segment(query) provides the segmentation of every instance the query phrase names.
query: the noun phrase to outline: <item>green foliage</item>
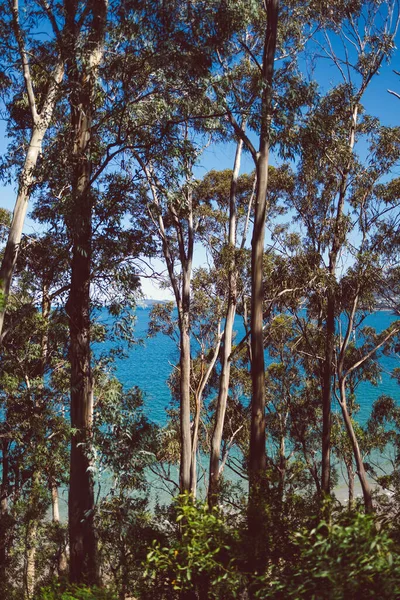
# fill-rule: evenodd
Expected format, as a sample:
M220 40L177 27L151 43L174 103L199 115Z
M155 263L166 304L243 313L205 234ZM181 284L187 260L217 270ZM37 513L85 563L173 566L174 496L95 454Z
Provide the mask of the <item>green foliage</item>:
M180 524L181 534L168 546L161 547L160 543L155 542L146 559L144 576L152 589L165 590L171 594L171 598L178 597L179 592L192 590L209 599L226 598L237 598L243 583L243 576L238 569L237 556L238 534L228 528L225 520L217 508L208 509L207 505L195 503L189 495L183 495L178 498L176 522Z
M313 531L296 534L296 543L301 551L296 564L287 564L277 577L271 577L270 573L264 576L262 589L258 590L257 597L261 599L316 599L321 600L376 599L388 599L400 597L400 559L397 548L386 530L382 529L370 516L358 514L353 517L346 516L333 525L322 521Z
M116 600L117 596L113 592L106 589L95 587L90 588L82 585L78 586L74 585L64 587L61 583L55 583L52 585L41 589L41 590L34 600Z

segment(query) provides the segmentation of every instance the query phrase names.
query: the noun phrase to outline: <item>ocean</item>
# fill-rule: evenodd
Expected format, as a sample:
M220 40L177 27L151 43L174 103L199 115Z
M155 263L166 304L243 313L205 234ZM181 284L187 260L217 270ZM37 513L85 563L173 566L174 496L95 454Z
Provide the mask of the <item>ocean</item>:
M150 420L161 426L166 423L166 412L171 400L171 396L167 381L174 365L178 360L178 350L175 342L163 334L159 334L154 337L148 337L148 328L150 308L138 307L136 311L135 334L136 344L129 348L125 347L127 358L116 360L116 375L126 389L137 385L143 393L145 413ZM357 402L360 408L356 418L362 425L366 422L370 414L373 402L381 395L389 395L398 401L400 390L398 383L391 375L393 369L400 366L400 355L380 356L380 365L382 370L379 384L375 386L368 382L362 382L357 389ZM364 325L373 327L379 332L388 327L392 322L398 318L389 311L378 311L365 318ZM235 321L236 341L240 341L244 335L244 328L241 318L237 317ZM107 347L102 350L113 347L113 342L107 342Z

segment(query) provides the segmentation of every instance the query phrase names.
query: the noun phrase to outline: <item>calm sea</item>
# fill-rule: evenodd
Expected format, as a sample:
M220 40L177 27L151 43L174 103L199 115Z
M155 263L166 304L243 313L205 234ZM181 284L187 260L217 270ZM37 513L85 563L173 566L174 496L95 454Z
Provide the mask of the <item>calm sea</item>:
M178 361L178 351L176 345L169 337L160 334L150 339L147 334L150 308L137 308L136 313L135 336L139 343L126 350L128 355L127 359L116 359L116 375L126 388L136 386L140 388L144 395L144 403L147 416L154 422L160 425L165 424L166 420L165 410L169 405L171 397L167 382L174 364ZM381 356L380 363L382 370L380 381L376 387L366 382L359 385L357 393L357 399L360 409L357 419L361 424L368 419L374 400L384 393L399 400L400 388L396 381L391 376L393 369L400 366L400 355L393 356ZM398 318L388 311L379 311L367 317L363 324L376 328L379 333ZM235 323L236 339L238 341L244 336L244 329L241 320L238 316Z

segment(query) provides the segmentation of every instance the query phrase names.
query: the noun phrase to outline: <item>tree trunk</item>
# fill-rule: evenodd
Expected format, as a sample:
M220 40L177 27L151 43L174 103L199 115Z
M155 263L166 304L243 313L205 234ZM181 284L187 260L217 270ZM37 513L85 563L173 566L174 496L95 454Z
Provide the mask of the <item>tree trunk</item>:
M191 364L189 322L190 290L190 281L188 277L184 275L184 282L182 294L182 302L183 306L182 315L180 318L180 342L181 346L180 351L180 400L181 406L180 415L181 437L180 485L180 493L190 492L192 445L190 423L190 380Z
M345 381L341 380L339 383L340 399L340 404L345 425L353 450L355 460L357 469L357 474L359 478L363 493L365 509L366 513L373 513L374 510L373 505L371 491L367 478L360 450L351 419L347 406L345 387Z
M200 422L201 404L201 399L200 395L196 392L195 401L195 410L193 431L192 440L191 470L190 471L190 491L193 498L195 499L197 494L197 458L198 436Z
M208 498L209 505L214 506L218 499L218 493L220 474L220 460L221 446L229 388L232 346L232 339L234 323L236 313L237 293L237 280L236 263L234 254L236 247L236 192L241 160L243 141L239 140L236 152L230 192L230 203L228 245L230 252L230 262L228 277L228 300L224 332L223 354L221 364L221 370L214 428L211 443Z
M32 600L34 593L35 587L36 567L35 563L36 559L36 552L38 521L35 519L27 524L25 556L24 577L24 600Z
M265 370L263 332L263 268L265 221L266 217L269 155L269 142L271 122L272 85L277 34L279 0L267 0L267 25L263 55L263 77L264 89L262 97L260 147L257 157L257 188L252 243L251 268L251 349L252 358L251 365L252 392L249 467L249 493L248 526L250 538L254 540L254 563L257 569L262 566L265 551L266 503L266 487L265 408Z
M59 508L59 503L58 490L57 486L54 482L51 486L52 508L52 519L53 523L59 523L60 521Z
M57 97L58 89L64 75L64 63L60 56L52 74L47 92L43 100L42 110L39 114L37 110L28 57L25 46L24 37L20 27L18 2L14 2L12 9L13 15L13 26L21 57L21 63L32 121L32 127L31 136L23 168L20 177L17 197L7 243L0 269L0 341L1 343L6 305L11 285L12 277L17 258L32 185L35 179L35 171L38 158L41 152L43 139L50 124Z
M2 338L2 334L4 319L6 305L10 289L13 273L17 259L21 240L23 227L27 210L30 193L30 189L34 180L34 174L39 154L40 154L44 131L36 124L33 128L25 161L20 178L19 188L12 219L7 242L0 270L0 341Z
M89 292L91 271L91 205L90 192L86 190L89 180L89 164L82 160L78 169L76 192L74 204L75 214L79 219L73 231L73 255L71 269L71 285L66 310L69 318L71 377L71 427L76 431L71 440L69 507L70 578L71 582L93 584L98 582L97 543L94 527L94 486L91 468L91 432L93 413L93 384L91 366L90 331L90 296Z
M59 502L59 498L58 489L56 483L52 482L51 486L52 508L52 520L57 528L57 542L58 546L57 551L57 566L58 576L63 576L67 571L68 565L67 558L65 550L64 537L60 525Z
M351 459L347 462L346 466L348 475L348 506L350 510L354 507L354 470L353 465Z
M325 343L325 353L323 379L322 400L322 461L321 484L321 491L324 496L329 496L330 492L330 461L331 439L331 413L332 391L332 375L333 371L332 367L334 352L335 330L335 303L334 292L328 291L327 308L326 334Z
M99 583L97 541L94 524L94 486L92 470L92 457L93 382L91 366L90 329L90 286L92 259L92 196L90 186L92 163L90 159L95 88L99 66L102 59L108 0L99 0L91 5L92 25L88 37L91 43L89 51L81 65L76 46L76 18L77 6L74 1L66 2L66 20L69 35L67 53L68 79L71 90L70 97L73 165L71 215L68 225L72 242L71 283L66 309L69 319L71 378L71 426L75 431L71 439L70 480L68 513L69 517L70 582L91 585Z
M343 173L339 189L339 194L332 245L329 255L329 275L330 279L327 300L327 310L324 367L322 398L323 418L322 449L322 463L321 486L323 495L330 496L330 473L331 417L332 383L334 349L335 339L335 294L334 283L336 279L336 269L338 256L344 242L343 212L350 168L350 160ZM353 153L358 112L358 104L356 103L353 108L351 118L349 140L349 152Z

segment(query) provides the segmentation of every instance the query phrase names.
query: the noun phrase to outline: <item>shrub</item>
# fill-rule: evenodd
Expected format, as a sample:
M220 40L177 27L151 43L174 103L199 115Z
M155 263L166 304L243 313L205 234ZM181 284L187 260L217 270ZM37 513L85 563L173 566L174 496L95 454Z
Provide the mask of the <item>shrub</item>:
M373 518L366 515L359 514L354 517L333 525L322 522L310 532L296 535L296 543L300 547L299 562L295 565L286 565L272 580L270 575L260 579L261 585L256 596L261 599L272 599L343 600L391 599L400 597L400 558L393 541L385 530L378 530Z
M158 590L158 598L162 597L175 598L183 591L193 591L201 598L214 599L224 597L226 600L237 597L242 584L242 576L239 571L234 557L237 553L233 547L238 542L235 530L229 529L218 509L210 509L205 505L193 502L188 495L179 497L177 509L178 516L176 520L181 526L181 535L168 547L161 547L160 542L155 542L147 557L144 575L149 586Z
M92 587L90 588L85 586L69 585L66 586L59 583L55 583L52 585L41 589L35 600L117 600L117 596L112 592L108 590L96 587Z

